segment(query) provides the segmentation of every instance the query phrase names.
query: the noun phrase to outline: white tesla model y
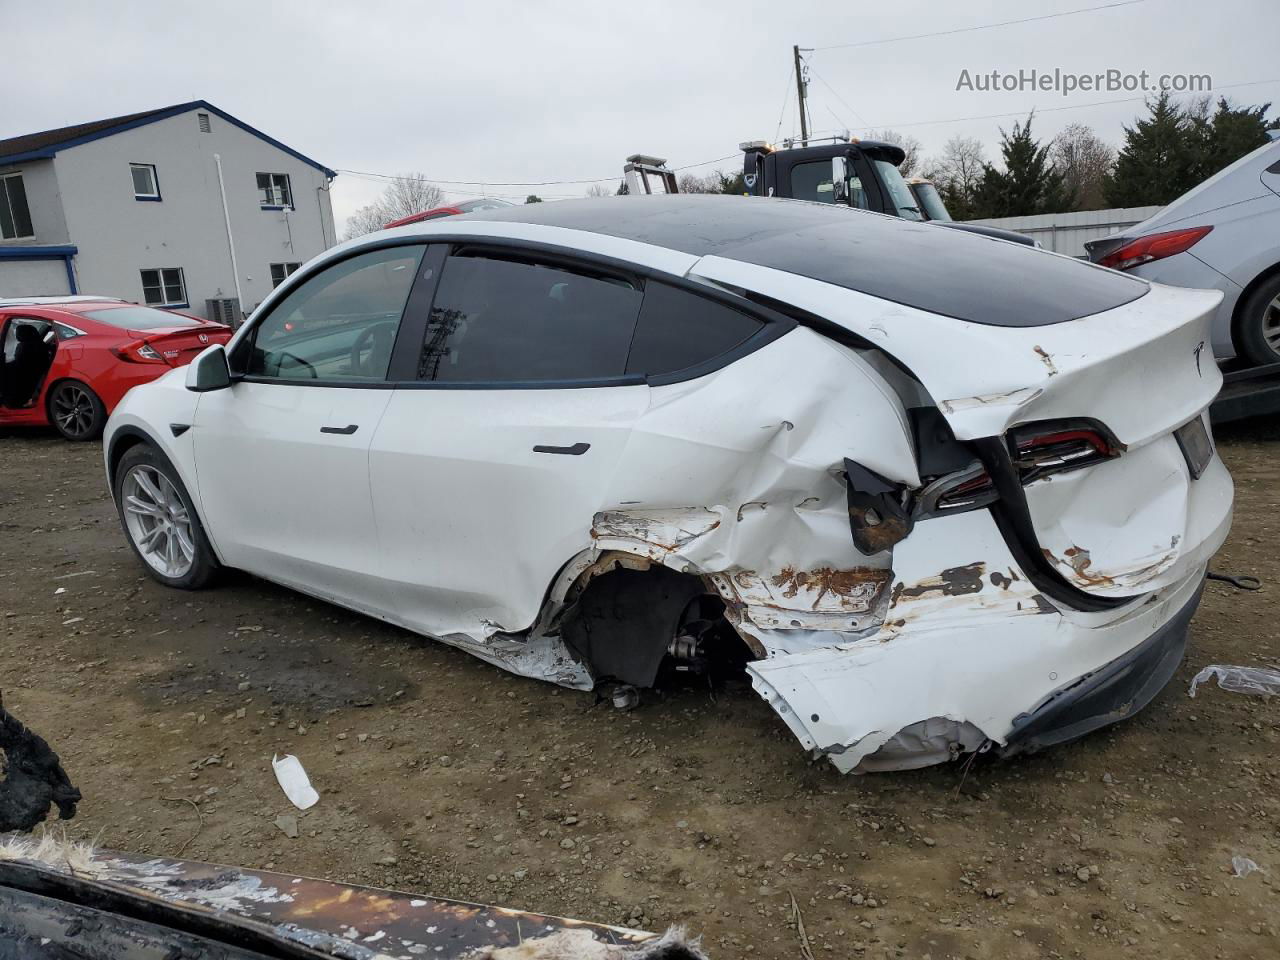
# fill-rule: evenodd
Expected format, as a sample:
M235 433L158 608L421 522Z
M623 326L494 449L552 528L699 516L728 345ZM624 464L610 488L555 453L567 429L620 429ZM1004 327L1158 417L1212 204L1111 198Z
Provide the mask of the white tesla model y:
M737 644L756 689L801 741L845 771L910 768L985 748L1014 754L1071 739L1144 707L1178 666L1209 558L1228 534L1233 485L1213 446L1205 410L1221 381L1205 342L1218 293L1169 288L1044 251L856 210L774 199L674 196L544 203L407 226L344 243L311 262L274 291L228 345L127 394L105 433L106 470L128 540L151 575L171 587L201 587L226 565L457 645L507 670L584 690L605 682L647 687L671 667L697 668Z

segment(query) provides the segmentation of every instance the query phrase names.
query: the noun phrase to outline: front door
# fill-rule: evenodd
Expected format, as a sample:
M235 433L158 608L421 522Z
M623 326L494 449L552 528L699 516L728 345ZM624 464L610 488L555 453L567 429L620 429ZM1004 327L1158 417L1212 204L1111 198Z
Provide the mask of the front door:
M230 388L200 395L193 431L198 488L210 534L226 564L356 608L385 615L390 602L379 576L378 540L369 487L369 446L391 397L387 374L392 348L423 253L422 245L377 249L328 265L306 279L259 319L232 351L236 380Z
M43 385L46 381L58 347L53 325L50 321L34 317L0 313L0 420L11 423L43 422L44 412L37 402Z

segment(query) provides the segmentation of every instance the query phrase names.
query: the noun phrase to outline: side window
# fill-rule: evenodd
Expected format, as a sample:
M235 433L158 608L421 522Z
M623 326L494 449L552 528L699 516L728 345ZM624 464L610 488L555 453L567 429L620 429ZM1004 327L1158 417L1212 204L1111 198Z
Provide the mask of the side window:
M729 351L762 329L762 321L719 303L658 282L648 281L627 368L628 373L656 376L671 373L703 363Z
M443 382L550 381L621 377L643 295L627 280L585 274L550 266L464 254L448 258L435 295L417 365L418 379Z
M276 305L254 329L244 373L253 377L292 380L333 380L384 381L400 321L425 248L419 245L380 249L346 259L310 278Z
M835 203L835 198L832 183L832 166L829 160L802 162L793 166L790 173L791 185L791 196L796 199L828 203ZM850 174L848 184L849 202L851 206L866 209L870 206L867 193L859 177L855 174Z

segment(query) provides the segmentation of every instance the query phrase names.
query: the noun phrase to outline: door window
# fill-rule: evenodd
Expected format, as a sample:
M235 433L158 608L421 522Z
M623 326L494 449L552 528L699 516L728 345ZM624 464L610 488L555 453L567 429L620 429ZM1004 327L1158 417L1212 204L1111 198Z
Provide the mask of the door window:
M655 281L646 283L643 305L627 365L627 372L649 376L659 376L702 364L726 353L761 330L764 325L760 320L722 304Z
M250 377L299 381L384 381L401 318L425 248L419 245L380 249L346 259L307 279L274 307L254 329L244 371Z
M525 382L608 379L623 376L642 296L629 280L534 263L480 256L454 255L447 260L434 299L417 362L418 380L446 382Z
M790 196L796 199L828 203L835 203L832 181L832 162L828 159L795 164L790 171L791 189ZM851 206L867 210L870 206L867 193L857 175L851 174L848 181L849 202Z

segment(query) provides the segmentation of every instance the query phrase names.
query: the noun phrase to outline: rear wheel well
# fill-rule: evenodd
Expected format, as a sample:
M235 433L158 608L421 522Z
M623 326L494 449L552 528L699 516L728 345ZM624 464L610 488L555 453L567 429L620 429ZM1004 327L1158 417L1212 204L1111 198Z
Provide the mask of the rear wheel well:
M756 657L725 616L723 600L701 575L681 573L641 557L608 560L602 567L580 576L568 593L570 600L559 620L559 634L599 681L609 680L638 687L653 687L673 673L715 673L738 668Z
M1257 289L1262 285L1280 274L1280 261L1264 269L1245 286L1236 301L1233 310L1231 330L1232 340L1238 355L1243 356L1244 352L1240 333L1244 318L1244 307Z

